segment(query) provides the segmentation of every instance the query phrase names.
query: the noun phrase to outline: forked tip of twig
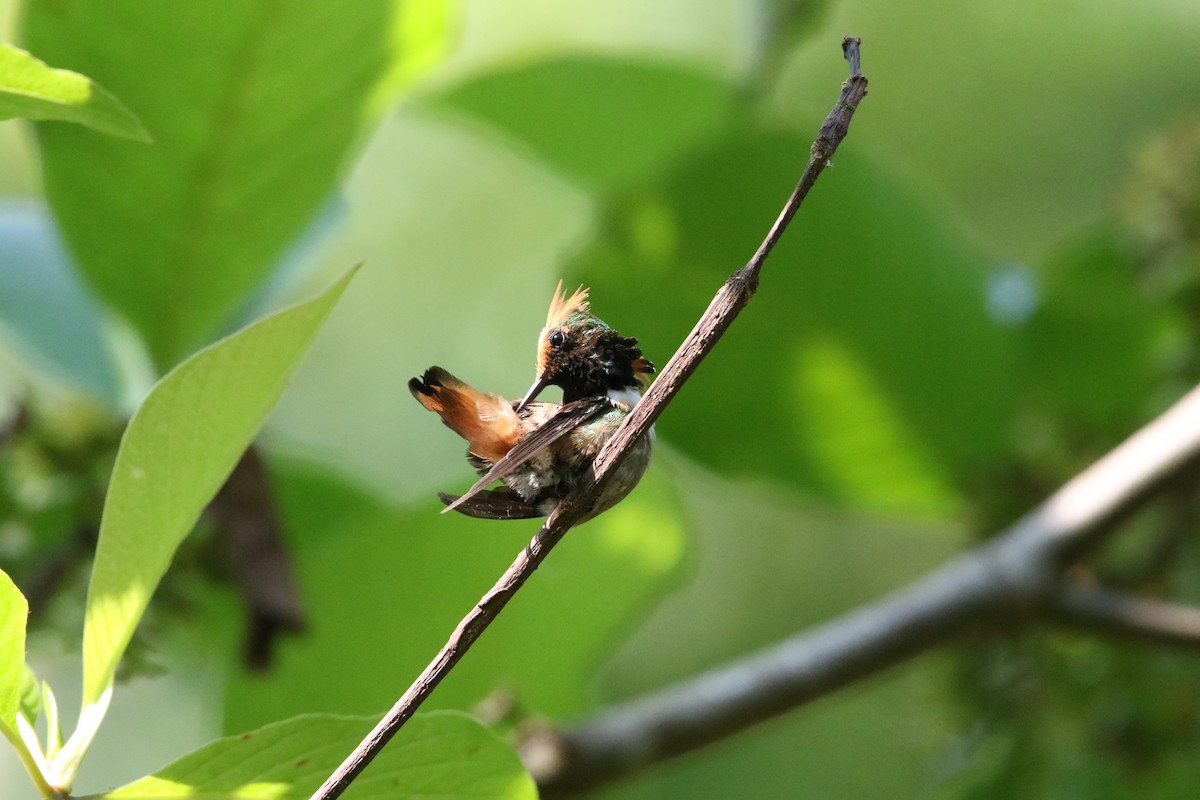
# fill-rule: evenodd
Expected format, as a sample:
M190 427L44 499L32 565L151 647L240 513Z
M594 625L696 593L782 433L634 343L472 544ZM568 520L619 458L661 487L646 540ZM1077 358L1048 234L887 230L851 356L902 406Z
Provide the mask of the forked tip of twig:
M861 75L861 57L860 53L861 39L856 36L848 35L843 38L842 45L844 56L849 63L852 77Z

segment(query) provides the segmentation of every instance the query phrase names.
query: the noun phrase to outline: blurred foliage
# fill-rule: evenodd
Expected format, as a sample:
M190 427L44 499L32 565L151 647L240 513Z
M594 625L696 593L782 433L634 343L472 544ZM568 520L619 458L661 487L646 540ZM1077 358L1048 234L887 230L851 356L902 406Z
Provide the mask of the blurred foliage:
M1002 449L1011 402L1006 334L985 308L985 261L979 253L890 176L848 147L778 248L764 277L761 296L696 377L695 388L679 401L684 411L664 418L663 431L689 453L718 469L769 476L870 508L934 514L953 508L952 482ZM581 256L580 273L592 284L609 275L639 288L610 300L620 318L644 320L643 340L668 343L682 339L730 268L750 257L796 177L777 167L806 153L811 137L748 130L736 125L718 148L699 154L644 195L615 203L592 248ZM712 426L730 413L730 391L721 387L745 387L734 410L741 424ZM647 215L670 230L668 245L646 237ZM826 408L843 407L844 421L828 422ZM855 442L849 449L843 433L851 426ZM876 477L856 473L878 466Z
M1015 442L1002 480L976 495L986 518L996 521L1011 515L1015 485L1028 497L1043 493L1118 441L1148 415L1200 380L1195 285L1200 276L1200 231L1194 223L1200 197L1200 125L1194 113L1170 124L1146 145L1119 187L1118 211L1101 230L1091 226L1047 259L1039 273L1045 285L1044 299L1021 333L1025 389ZM1200 710L1191 691L1200 667L1192 653L1166 652L1120 642L1083 640L1041 634L977 644L961 653L956 680L975 726L964 740L962 770L943 789L947 797L1188 797L1197 791L1196 755L1200 752ZM1185 474L1080 573L1129 590L1200 603L1200 543L1195 538L1200 512L1193 474Z
M771 113L782 119L810 123L813 107L825 112L827 85L842 78L840 66L827 57L828 42L850 31L864 39L864 70L871 79L872 125L856 129L854 143L949 202L952 214L998 258L1038 262L1079 223L1109 216L1116 198L1117 183L1135 148L1195 109L1195 64L1189 53L1200 26L1194 5L1186 2L1059 4L1049 6L1036 0L972 3L938 0L902 4L883 0L845 0L830 4L819 35L805 38L771 87Z
M280 665L266 684L252 676L236 678L230 684L228 728L246 729L294 712L298 694L312 710L360 713L382 709L394 701L397 676L418 675L463 615L516 555L530 531L519 523L499 524L482 532L478 521L456 515L438 515L436 500L401 513L351 487L294 466L277 475L285 524L292 535L298 570L313 610L312 634L285 646ZM683 543L676 501L661 475L651 475L627 502L579 530L579 536L539 570L537 579L526 586L484 638L430 699L432 707L471 708L497 691L528 712L561 716L576 715L594 704L589 678L632 617L661 591L657 588L677 563ZM344 670L346 679L313 684L313 674L335 675ZM376 626L380 605L387 609L388 627L383 636Z
M1177 2L1050 7L1036 3L729 0L604 4L374 1L334 12L309 0L171 7L140 0L102 4L25 0L22 44L43 59L100 80L148 126L154 145L116 140L78 126L39 122L35 133L46 193L0 204L0 390L29 416L2 452L0 563L20 584L95 519L121 420L158 373L244 318L310 293L352 262L365 261L262 438L310 622L305 636L283 642L272 673L243 675L230 648L241 614L227 591L155 617L195 631L188 657L205 674L178 703L224 707L227 732L305 712L372 713L389 705L526 541L533 526L438 516L432 493L470 484L460 442L408 399L405 380L433 363L509 397L528 387L535 339L555 280L589 284L595 310L663 364L726 276L750 257L791 187L846 69L836 46L845 32L860 34L871 90L841 151L767 265L758 295L658 425L658 457L644 484L617 510L571 534L431 702L497 719L570 718L741 654L894 588L1013 519L1200 379L1200 73L1190 53L1200 32L1200 8ZM839 796L1181 798L1200 793L1195 657L1049 631L971 642L603 793L607 797ZM1080 573L1133 591L1200 601L1194 486L1172 488ZM167 598L211 577L204 558L186 558L167 577ZM28 153L0 137L0 165L31 171ZM52 399L67 395L65 425L84 434L51 434ZM82 775L100 787L129 780L93 762ZM146 773L179 755L142 742ZM61 580L57 609L81 598L79 581ZM211 721L194 732L195 746L215 737Z

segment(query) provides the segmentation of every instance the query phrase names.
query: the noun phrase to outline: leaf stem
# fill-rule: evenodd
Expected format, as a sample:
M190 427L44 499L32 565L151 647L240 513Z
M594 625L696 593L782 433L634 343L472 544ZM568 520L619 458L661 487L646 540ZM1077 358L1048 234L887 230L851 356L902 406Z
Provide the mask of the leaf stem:
M40 754L32 751L26 741L13 729L5 724L0 724L0 729L13 747L34 784L43 797L55 800L59 800L64 796L61 792L50 785L43 771L43 760L39 758ZM28 724L23 715L18 712L19 721L24 721ZM33 740L36 747L36 733Z

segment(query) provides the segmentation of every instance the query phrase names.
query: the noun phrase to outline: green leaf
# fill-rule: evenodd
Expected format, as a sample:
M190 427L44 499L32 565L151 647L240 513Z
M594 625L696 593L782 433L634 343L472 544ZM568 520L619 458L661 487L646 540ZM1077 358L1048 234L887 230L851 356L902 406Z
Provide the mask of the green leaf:
M163 800L197 798L208 800L267 798L274 800L309 797L371 728L377 718L315 714L298 717L210 743L150 776L96 797L114 800ZM535 800L537 790L511 747L467 715L453 712L435 712L414 716L346 792L347 800L403 800L407 798L488 798L492 800Z
M46 763L41 754L32 725L37 713L31 713L34 703L29 694L37 694L36 678L25 663L26 647L26 631L29 611L27 600L4 570L0 570L0 735L9 740L42 797L51 797L53 790L46 775Z
M350 271L319 295L268 317L191 357L157 383L134 415L122 439L109 485L87 600L84 636L84 705L95 702L110 683L117 664L151 596L177 548L257 432L319 328L356 270Z
M151 138L138 118L114 96L84 75L67 70L52 68L29 53L6 43L0 43L0 120L19 118L41 121L62 121L78 123L108 134L149 143Z
M908 513L947 515L956 509L958 480L1003 452L1013 404L1009 334L987 309L988 265L962 232L912 189L846 143L764 267L761 290L658 425L660 435L706 464L727 472L764 475L843 502ZM659 186L611 210L607 229L573 273L593 289L593 304L619 331L636 336L653 361L664 360L687 334L721 282L752 255L790 191L808 153L811 137L749 130L740 131L683 166Z
M898 406L875 380L865 363L836 338L813 332L800 350L791 370L796 407L808 410L797 421L812 461L817 464L820 483L831 495L855 500L861 506L883 510L902 510L932 515L954 506L955 495L936 459L901 414Z
M1155 347L1170 312L1155 305L1143 287L1137 258L1132 248L1109 228L1089 233L1049 259L1039 273L1043 297L1028 323L1019 331L1024 396L1075 429L1098 429L1114 437L1136 425L1144 409L1147 387L1153 386L1158 376Z
M435 100L436 104L466 111L527 146L554 168L592 188L611 191L645 179L646 174L660 169L719 129L726 117L731 88L714 75L661 61L575 56L549 60L485 75L452 89Z
M37 720L41 713L43 706L43 694L49 690L48 684L40 683L35 672L26 664L22 675L20 691L20 703L19 710L31 724Z
M31 47L61 63L95 74L137 108L157 141L153 148L129 148L61 126L39 126L46 191L70 247L91 285L141 331L157 364L164 369L224 328L327 198L353 144L360 138L372 92L389 65L394 0L331 4L318 0L225 0L181 4L144 0L114 0L102 4L32 1L25 10L25 36Z
M16 735L16 716L21 707L26 669L25 664L25 640L28 615L28 604L23 595L6 573L0 570L0 725L4 726L8 735Z
M396 11L396 18L392 31L392 62L388 72L380 82L373 105L378 110L384 110L422 74L441 61L448 55L458 38L462 13L462 0L428 0L418 3L400 1Z

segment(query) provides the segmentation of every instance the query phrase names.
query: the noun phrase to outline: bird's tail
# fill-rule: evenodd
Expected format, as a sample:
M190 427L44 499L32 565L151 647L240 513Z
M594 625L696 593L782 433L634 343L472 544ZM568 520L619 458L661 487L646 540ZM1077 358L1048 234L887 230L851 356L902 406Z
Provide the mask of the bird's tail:
M445 424L468 442L468 449L471 454L493 463L501 459L517 442L520 436L519 419L511 404L498 395L478 391L439 367L430 367L422 377L409 380L409 388L415 398L426 408L438 414Z

